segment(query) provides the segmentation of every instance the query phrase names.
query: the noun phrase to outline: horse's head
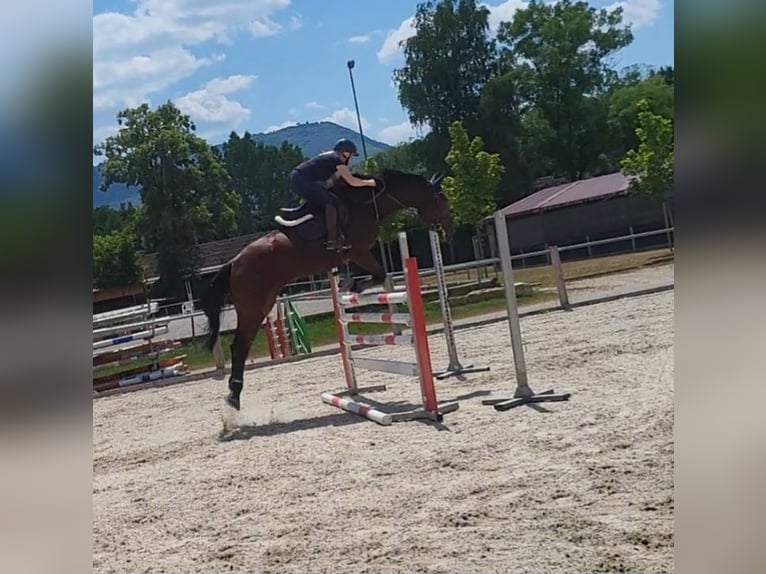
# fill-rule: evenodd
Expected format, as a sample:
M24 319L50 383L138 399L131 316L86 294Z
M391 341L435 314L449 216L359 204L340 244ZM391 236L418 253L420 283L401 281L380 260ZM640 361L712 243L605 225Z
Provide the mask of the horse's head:
M454 228L449 203L441 187L441 176L433 176L429 179L413 174L408 174L392 170L384 170L383 175L387 192L404 206L415 208L421 221L430 228L444 233L449 237L454 232Z

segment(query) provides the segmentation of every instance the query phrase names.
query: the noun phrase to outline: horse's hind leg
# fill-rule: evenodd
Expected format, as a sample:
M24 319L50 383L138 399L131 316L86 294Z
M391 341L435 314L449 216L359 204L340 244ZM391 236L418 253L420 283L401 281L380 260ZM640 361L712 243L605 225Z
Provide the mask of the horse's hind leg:
M247 356L265 316L261 311L248 309L246 312L237 310L237 329L231 347L231 373L228 384L230 392L226 399L227 404L240 411L240 397L243 387L244 369Z

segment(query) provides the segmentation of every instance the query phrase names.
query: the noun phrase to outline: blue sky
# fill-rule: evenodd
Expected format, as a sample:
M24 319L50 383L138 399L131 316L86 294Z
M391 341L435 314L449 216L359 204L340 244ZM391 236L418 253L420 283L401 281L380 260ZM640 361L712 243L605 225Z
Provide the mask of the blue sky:
M94 143L117 131L116 112L146 102L154 107L170 98L197 123L198 133L213 144L224 141L231 130L261 132L300 122L326 120L358 129L346 61L355 59L354 76L365 135L394 145L420 135L408 122L392 81L392 73L403 61L397 42L412 34L411 19L419 2L412 0L366 0L357 3L313 0L94 0L93 36L94 50ZM625 18L633 24L634 43L615 57L619 67L635 64L672 65L674 60L674 2L665 0L590 0L595 7L623 6ZM516 9L525 4L520 0L489 0L490 22L493 30L499 21L509 20Z

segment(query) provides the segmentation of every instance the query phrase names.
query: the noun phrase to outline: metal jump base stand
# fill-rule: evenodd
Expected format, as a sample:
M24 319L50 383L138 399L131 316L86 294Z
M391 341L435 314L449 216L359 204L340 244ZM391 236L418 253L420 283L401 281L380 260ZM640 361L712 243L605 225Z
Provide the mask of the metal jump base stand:
M512 349L516 375L517 386L512 398L494 398L481 400L483 405L492 405L496 411L506 411L522 404L560 401L567 401L572 393L554 393L553 389L537 393L532 390L528 383L527 372L523 349L510 250L507 227L505 215L498 210L494 215L495 228L503 276Z
M437 285L449 360L447 368L440 372L435 374L436 378L440 380L453 376L459 376L465 374L490 371L490 367L476 367L472 364L465 366L461 364L458 358L454 333L454 327L448 297L448 292L440 243L437 231L429 230L434 269L437 281Z

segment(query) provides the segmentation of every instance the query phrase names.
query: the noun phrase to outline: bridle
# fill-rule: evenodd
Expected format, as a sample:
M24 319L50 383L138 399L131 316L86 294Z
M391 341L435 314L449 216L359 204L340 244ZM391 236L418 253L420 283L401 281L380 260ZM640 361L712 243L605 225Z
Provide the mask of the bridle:
M400 200L388 192L387 185L384 179L380 177L372 176L378 184L371 192L371 198L365 203L371 203L373 206L377 224L381 222L380 212L378 204L382 197L386 196L392 201L403 209L408 209L412 207L405 204ZM427 182L433 193L433 198L435 203L444 196L443 192L437 186L443 176L434 174ZM434 230L440 233L444 231L441 223L435 222L430 227Z
M374 177L376 182L380 182L380 186L376 186L376 190L372 192L371 201L375 209L376 221L380 223L380 216L378 206L378 199L382 196L387 193L387 185L383 178ZM434 202L438 201L439 198L444 196L443 192L437 187L443 176L434 173L428 181L429 186L433 193ZM394 202L404 209L409 209L410 207L394 196L388 193L388 197ZM444 230L442 225L437 221L430 225L430 228L442 234Z

